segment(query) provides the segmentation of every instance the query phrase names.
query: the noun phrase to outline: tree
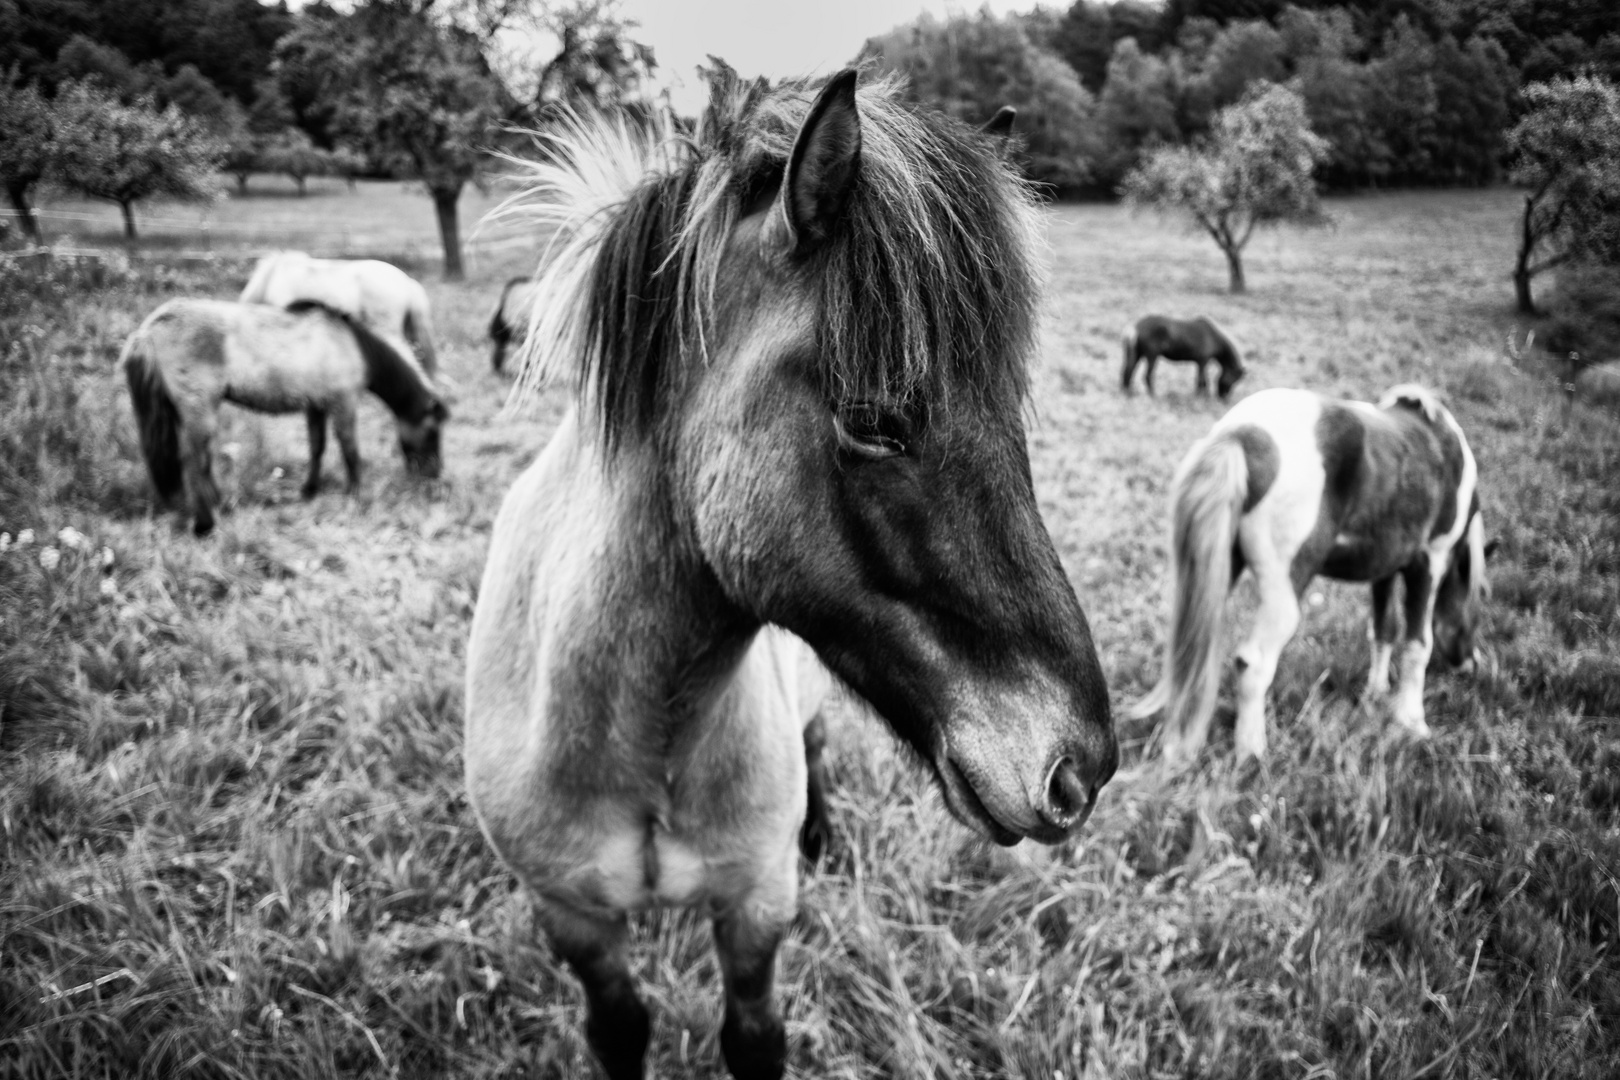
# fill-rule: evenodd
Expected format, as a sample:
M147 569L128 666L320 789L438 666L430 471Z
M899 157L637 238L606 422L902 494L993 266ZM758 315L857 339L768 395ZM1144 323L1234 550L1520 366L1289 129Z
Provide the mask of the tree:
M262 145L257 156L258 169L268 172L283 173L295 180L300 198L306 194L306 179L312 175L325 175L336 171L333 155L316 147L308 135L296 128L287 128Z
M911 94L970 124L982 124L1004 105L1018 109L1017 132L1024 148L1024 169L1029 178L1061 190L1078 188L1090 181L1090 161L1100 149L1094 125L1092 99L1075 74L1058 58L1035 44L1016 17L998 18L985 9L975 16L958 16L942 21L928 15L863 44L859 59L876 61L878 69L906 74Z
M479 39L469 30L433 21L431 8L384 0L371 0L343 18L330 13L303 20L277 47L278 60L314 85L342 140L421 180L433 200L445 256L445 278L458 281L463 275L457 207L462 188L480 172L505 110L504 92L485 61Z
M1144 150L1180 138L1176 102L1178 94L1171 68L1164 60L1144 52L1134 38L1123 38L1115 45L1103 91L1098 101L1098 119L1109 150L1098 165L1099 178L1106 184L1114 184L1135 166Z
M1132 205L1187 213L1214 238L1228 260L1230 291L1241 294L1246 288L1241 252L1257 226L1290 222L1308 224L1323 219L1312 171L1326 157L1326 143L1309 129L1302 97L1289 87L1263 83L1252 88L1243 100L1217 114L1211 138L1202 147L1168 147L1156 151L1124 181L1124 198Z
M102 89L83 84L63 84L55 102L56 131L50 158L50 175L57 183L91 197L115 202L122 210L126 240L136 239L133 204L147 198L211 199L217 192L213 176L224 146L173 104L160 112L147 101L127 106Z
M1585 75L1526 86L1522 94L1529 110L1507 137L1513 157L1511 179L1527 188L1514 275L1518 311L1527 314L1537 313L1530 284L1535 275L1579 257L1620 261L1616 232L1620 232L1620 90L1603 78Z
M25 232L36 244L43 241L30 199L31 188L47 173L53 126L51 108L34 85L21 86L15 81L16 73L14 69L9 76L0 81L0 180Z

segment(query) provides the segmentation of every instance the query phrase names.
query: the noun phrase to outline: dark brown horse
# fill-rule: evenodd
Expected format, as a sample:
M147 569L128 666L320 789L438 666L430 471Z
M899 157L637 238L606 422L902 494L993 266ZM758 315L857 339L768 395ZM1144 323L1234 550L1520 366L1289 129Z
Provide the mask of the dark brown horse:
M1197 393L1208 394L1206 366L1212 360L1221 367L1217 385L1218 395L1224 400L1246 372L1240 353L1231 341L1211 319L1201 316L1188 321L1150 314L1141 319L1123 337L1124 359L1121 381L1122 388L1128 393L1131 389L1133 375L1138 363L1146 361L1144 381L1149 393L1155 393L1154 377L1159 358L1197 363Z

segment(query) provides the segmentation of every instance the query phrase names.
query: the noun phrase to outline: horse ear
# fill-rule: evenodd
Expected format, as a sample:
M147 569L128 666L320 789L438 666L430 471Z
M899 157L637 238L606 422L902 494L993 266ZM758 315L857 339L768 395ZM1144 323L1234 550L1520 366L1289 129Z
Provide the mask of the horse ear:
M1005 140L1011 135L1017 116L1016 108L1009 106L1002 106L989 121L985 123L981 129L981 133L991 137Z
M845 209L858 170L861 146L860 122L855 100L856 70L849 68L832 77L818 96L796 138L780 192L781 221L786 230L786 248L795 257L807 255L825 243Z

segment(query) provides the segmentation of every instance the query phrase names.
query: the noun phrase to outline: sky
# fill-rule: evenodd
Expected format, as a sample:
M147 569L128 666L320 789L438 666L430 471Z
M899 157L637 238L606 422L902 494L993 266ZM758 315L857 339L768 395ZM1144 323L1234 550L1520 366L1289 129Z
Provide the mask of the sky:
M677 111L695 113L706 98L694 70L710 53L724 59L746 77L764 74L773 78L831 73L854 58L864 41L915 19L924 9L939 17L977 12L984 0L810 0L620 0L622 15L641 24L634 37L653 48L659 68L658 81L668 86ZM1034 8L1036 0L987 0L986 6L997 14Z

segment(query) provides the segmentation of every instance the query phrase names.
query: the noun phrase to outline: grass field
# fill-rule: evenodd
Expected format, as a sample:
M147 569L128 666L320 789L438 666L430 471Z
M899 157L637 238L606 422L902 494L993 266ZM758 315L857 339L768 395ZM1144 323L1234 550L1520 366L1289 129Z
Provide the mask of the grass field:
M0 556L0 1075L22 1077L589 1076L579 988L536 939L526 898L485 846L463 797L460 762L462 654L492 519L505 488L544 442L564 404L554 395L523 419L501 414L505 385L488 371L482 329L499 282L534 256L521 239L475 259L467 283L438 282L429 202L394 188L232 200L211 211L222 241L211 259L155 258L0 282L0 528L15 538ZM1210 313L1246 346L1252 374L1238 392L1295 384L1367 398L1396 381L1423 381L1446 393L1479 456L1488 526L1503 541L1482 636L1492 660L1475 681L1432 675L1427 700L1434 740L1414 746L1355 698L1366 673L1365 590L1319 582L1272 690L1271 754L1266 768L1233 769L1229 726L1190 773L1169 779L1140 757L1148 728L1122 721L1125 763L1081 837L1061 849L990 850L954 823L877 722L848 706L831 732L836 850L802 881L800 917L781 955L779 997L788 1020L791 1075L834 1078L1614 1077L1620 1067L1620 423L1504 360L1516 194L1501 191L1386 195L1333 202L1334 231L1260 237L1247 256L1251 294L1232 298L1212 243L1116 208L1057 206L1047 212L1051 277L1029 439L1041 507L1095 633L1117 710L1150 684L1162 636L1164 502L1173 465L1220 409L1191 395L1187 368L1161 364L1157 400L1118 393L1119 330L1146 310ZM364 413L365 493L299 502L303 422L229 414L223 484L234 507L205 543L154 514L114 356L142 315L171 294L232 296L246 278L245 251L314 234L251 228L307 215L360 221L350 254L398 254L430 285L454 393L443 481L405 479L380 406ZM654 1016L654 1076L718 1076L719 979L704 921L664 914L640 925L635 957Z

